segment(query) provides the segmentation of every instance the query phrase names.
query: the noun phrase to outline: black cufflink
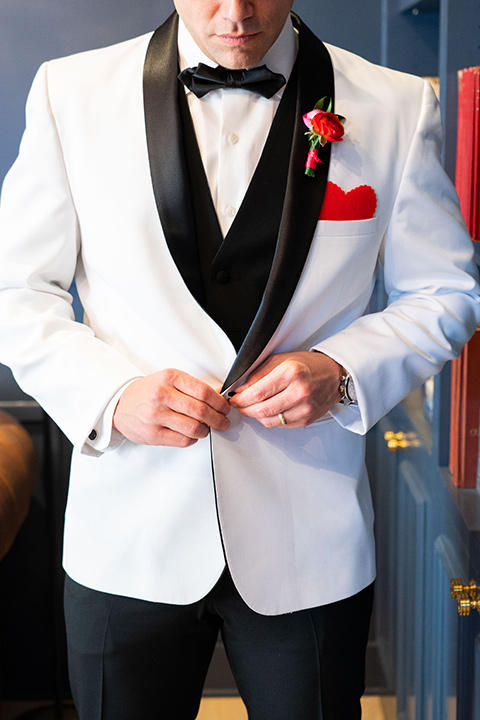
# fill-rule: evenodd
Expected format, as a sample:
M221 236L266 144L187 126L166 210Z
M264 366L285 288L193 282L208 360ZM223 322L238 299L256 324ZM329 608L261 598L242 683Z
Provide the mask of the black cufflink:
M97 437L98 434L96 430L94 428L89 435L88 438L89 440L94 441Z

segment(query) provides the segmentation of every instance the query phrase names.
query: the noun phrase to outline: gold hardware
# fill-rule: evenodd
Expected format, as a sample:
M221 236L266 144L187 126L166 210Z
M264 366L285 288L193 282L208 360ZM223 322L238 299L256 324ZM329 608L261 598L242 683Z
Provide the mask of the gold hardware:
M460 579L452 579L450 587L452 598L456 601L459 615L464 616L469 615L471 610L476 609L480 614L480 591L476 583L472 581L468 584L463 584Z
M396 433L392 431L388 431L384 433L384 438L387 444L388 450L391 452L396 452L398 448L404 449L410 447L418 447L420 444L415 432L407 432L409 433L400 432Z

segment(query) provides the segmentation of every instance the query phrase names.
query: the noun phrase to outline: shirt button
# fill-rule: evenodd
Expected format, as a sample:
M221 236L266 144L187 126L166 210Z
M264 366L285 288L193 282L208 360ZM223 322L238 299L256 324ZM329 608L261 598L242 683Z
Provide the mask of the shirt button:
M235 216L237 211L236 208L230 205L231 206L227 206L224 211L225 216L232 218Z
M239 142L239 138L235 133L231 133L228 137L228 140L231 145L235 145Z
M223 270L220 270L216 275L216 279L218 283L224 285L228 283L230 279L230 275L227 271Z

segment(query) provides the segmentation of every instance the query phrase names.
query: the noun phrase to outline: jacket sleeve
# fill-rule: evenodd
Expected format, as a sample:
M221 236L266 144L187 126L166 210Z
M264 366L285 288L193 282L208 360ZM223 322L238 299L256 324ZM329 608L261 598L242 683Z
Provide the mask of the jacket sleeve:
M87 325L75 322L69 290L76 270L81 265L80 232L55 121L49 102L48 64L44 64L37 73L27 104L27 127L22 141L18 158L5 179L0 210L0 361L12 368L17 381L24 391L33 396L55 420L73 443L83 446L96 422L119 388L144 373L112 347L98 339Z
M425 83L417 127L412 139L381 250L385 287L389 302L383 311L365 315L313 348L332 357L351 372L358 397L358 407L337 405L331 412L339 423L355 432L364 433L417 386L441 370L445 362L458 356L480 321L480 301L476 267L473 261L473 244L462 219L455 190L442 167L440 158L442 133L438 104L431 88Z

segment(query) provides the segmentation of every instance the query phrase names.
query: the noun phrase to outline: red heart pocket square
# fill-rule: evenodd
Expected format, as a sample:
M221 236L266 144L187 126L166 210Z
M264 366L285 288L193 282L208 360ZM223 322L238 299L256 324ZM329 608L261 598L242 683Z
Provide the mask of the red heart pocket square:
M376 194L372 187L365 185L358 186L347 192L343 190L337 185L329 181L326 190L319 218L319 220L348 221L362 220L373 218L376 210L377 202Z

